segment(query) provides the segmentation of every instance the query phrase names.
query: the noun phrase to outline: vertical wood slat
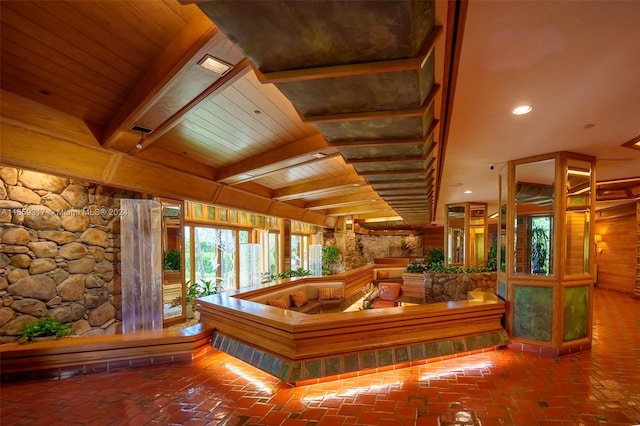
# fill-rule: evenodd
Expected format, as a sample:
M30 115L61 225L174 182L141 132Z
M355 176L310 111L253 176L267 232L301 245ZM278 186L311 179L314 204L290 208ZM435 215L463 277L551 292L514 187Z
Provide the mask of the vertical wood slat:
M603 241L599 243L597 247L602 248L602 252L597 254L596 261L598 268L598 287L633 294L636 285L635 280L637 260L637 231L636 217L630 215L619 217L596 221L596 234L602 235Z

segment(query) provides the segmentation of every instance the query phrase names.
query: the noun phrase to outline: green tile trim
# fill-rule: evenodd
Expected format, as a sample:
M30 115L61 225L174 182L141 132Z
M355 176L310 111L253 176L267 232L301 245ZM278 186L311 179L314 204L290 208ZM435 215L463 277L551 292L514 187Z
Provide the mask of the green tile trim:
M375 351L369 351L329 357L313 359L297 362L281 358L265 352L246 343L235 341L229 337L217 334L213 337L211 345L261 370L290 384L294 384L301 381L319 379L364 370L374 370L380 367L386 367L409 361L421 361L436 360L443 356L459 354L473 350L489 348L504 345L509 342L509 337L505 330L497 331L451 339L446 339L407 345L400 345Z
M325 375L330 376L340 374L344 371L342 371L341 359L340 357L336 357L334 358L328 358L324 360L325 364Z
M323 377L322 371L321 364L320 360L316 360L312 361L308 361L304 363L305 368L304 369L304 379L314 379L318 378Z

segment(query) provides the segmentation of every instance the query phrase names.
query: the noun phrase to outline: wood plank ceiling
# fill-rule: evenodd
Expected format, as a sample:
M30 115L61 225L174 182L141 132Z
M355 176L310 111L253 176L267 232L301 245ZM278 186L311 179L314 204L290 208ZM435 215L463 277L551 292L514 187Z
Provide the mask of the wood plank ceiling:
M296 2L202 2L197 5L175 1L122 1L10 1L1 3L1 73L3 142L0 147L0 164L31 168L174 197L178 196L331 226L342 215L362 224L373 218L371 229L417 230L431 223L435 204L438 157L437 131L440 88L436 81L435 43L443 30L435 24L435 1L362 2L358 1ZM233 66L221 76L198 65L207 54Z
M435 44L443 29L435 24L435 1L358 2L354 1L303 2L246 2L204 1L197 4L255 65L260 82L273 84L291 101L305 123L313 123L345 160L403 219L386 225L391 226L426 226L433 218L435 190L436 144L434 133L438 121L435 115L434 102L441 87L435 83ZM254 10L250 15L246 13L248 8Z

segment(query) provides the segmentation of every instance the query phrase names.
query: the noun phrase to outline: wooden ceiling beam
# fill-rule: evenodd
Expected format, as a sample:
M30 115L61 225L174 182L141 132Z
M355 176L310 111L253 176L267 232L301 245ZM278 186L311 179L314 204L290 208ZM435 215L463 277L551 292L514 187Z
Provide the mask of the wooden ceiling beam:
M348 195L328 198L319 200L316 200L305 203L305 208L313 210L334 208L342 206L356 205L364 203L368 203L381 201L380 197L374 192L367 188L367 192L353 193Z
M374 203L362 203L356 206L339 207L326 210L325 214L328 216L340 216L361 214L366 213L377 212L382 210L386 210L390 207L385 201L379 201Z
M101 143L106 148L110 148L128 152L132 147L127 143L123 144L120 139L123 132L131 132L131 127L136 124L136 120L146 112L161 98L168 87L180 72L191 65L196 55L200 53L219 31L214 24L203 13L196 13L184 30L174 39L156 61L122 106L114 115L104 130Z
M263 177L267 174L274 173L292 167L324 160L339 155L336 148L330 146L322 134L318 133L299 140L270 151L257 155L224 168L219 169L216 179L220 182L231 185L256 179ZM321 154L325 155L324 157L314 158L314 154Z
M440 85L434 85L423 103L420 107L398 110L377 111L337 114L316 116L302 117L303 122L314 123L325 123L337 122L360 121L407 118L416 117L423 117L429 109L436 97L440 89Z
M294 185L287 187L274 190L272 194L272 198L282 201L297 199L314 196L322 194L328 194L350 188L359 187L367 184L362 177L358 176L355 173L351 176L344 176L334 177L317 181Z
M307 81L322 79L350 77L384 73L408 71L417 71L422 68L435 47L436 43L443 31L442 26L435 26L432 31L429 37L425 42L419 55L414 58L352 64L292 70L264 73L257 71L256 73L259 79L263 83L281 83Z

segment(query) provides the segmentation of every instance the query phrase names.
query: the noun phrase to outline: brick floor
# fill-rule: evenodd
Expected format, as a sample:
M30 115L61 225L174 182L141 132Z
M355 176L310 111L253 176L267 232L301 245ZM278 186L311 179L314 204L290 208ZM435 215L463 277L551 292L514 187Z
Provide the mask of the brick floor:
M468 357L321 384L293 388L223 353L214 352L190 364L139 367L132 369L76 376L61 380L44 380L5 384L0 389L0 425L223 425L228 426L251 425L330 425L417 425L452 426L535 425L539 426L590 425L640 425L640 301L624 294L596 289L593 345L590 351L554 358L506 350L477 354Z

